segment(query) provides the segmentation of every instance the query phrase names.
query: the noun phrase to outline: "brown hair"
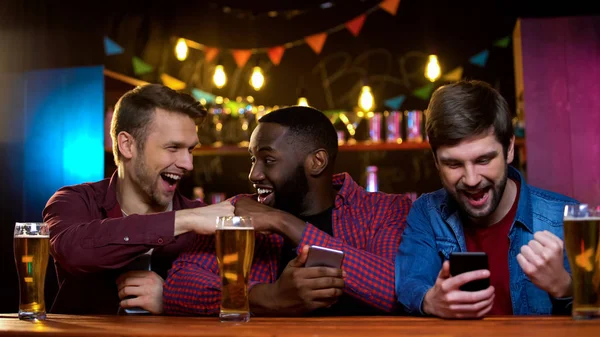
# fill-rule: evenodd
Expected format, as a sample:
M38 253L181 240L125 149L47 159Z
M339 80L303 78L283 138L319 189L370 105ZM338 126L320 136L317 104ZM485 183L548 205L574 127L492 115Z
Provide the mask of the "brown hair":
M148 85L139 86L131 90L122 96L116 104L114 114L111 123L111 136L113 143L113 152L115 163L120 163L121 154L118 148L118 144L117 137L120 132L127 132L133 136L136 141L138 150L143 150L148 134L149 126L151 125L152 119L157 108L160 108L170 112L182 113L192 118L198 124L202 122L207 113L201 104L190 95L183 93L179 93L163 85L157 84L146 84Z
M513 134L512 117L505 99L493 88L486 82L472 80L470 81L461 81L440 87L432 95L426 114L426 130L434 155L440 146L452 146L460 143L463 139L481 134L493 128L497 140L502 144L505 157Z

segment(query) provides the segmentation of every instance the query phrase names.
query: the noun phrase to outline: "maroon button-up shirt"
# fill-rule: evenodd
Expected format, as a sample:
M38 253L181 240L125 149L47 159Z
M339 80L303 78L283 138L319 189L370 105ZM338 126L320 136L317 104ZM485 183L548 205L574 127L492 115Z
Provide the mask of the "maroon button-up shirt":
M64 187L58 190L49 200L43 212L43 217L50 229L50 251L55 263L59 285L59 291L50 312L57 313L82 314L116 314L119 307L116 278L125 271L128 265L139 256L152 248L152 270L165 278L172 263L179 253L194 242L196 233L188 233L175 237L174 232L175 210L204 206L202 202L189 200L176 192L173 201L173 211L146 215L131 215L124 218L116 197L117 172L111 178L97 182Z

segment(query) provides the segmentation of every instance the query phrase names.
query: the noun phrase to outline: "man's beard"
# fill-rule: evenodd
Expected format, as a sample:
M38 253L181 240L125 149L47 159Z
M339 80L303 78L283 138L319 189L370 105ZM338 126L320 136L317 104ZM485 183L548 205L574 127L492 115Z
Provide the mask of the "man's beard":
M451 195L454 200L458 205L461 212L473 219L484 219L494 213L501 201L507 183L508 175L508 167L506 167L502 178L498 184L491 182L490 197L489 205L487 209L478 210L472 208L464 198L459 198L459 193L464 195L461 191L467 189L457 184L455 191ZM485 224L489 226L493 224Z
M294 172L280 187L275 190L275 202L274 207L294 215L300 215L304 210L304 203L309 191L308 182L303 165L298 165Z
M172 200L165 200L165 198L161 196L158 190L156 178L153 178L151 173L147 165L146 165L144 156L140 155L135 161L134 166L134 171L135 175L134 180L137 185L137 189L144 193L143 198L148 202L151 207L166 208Z

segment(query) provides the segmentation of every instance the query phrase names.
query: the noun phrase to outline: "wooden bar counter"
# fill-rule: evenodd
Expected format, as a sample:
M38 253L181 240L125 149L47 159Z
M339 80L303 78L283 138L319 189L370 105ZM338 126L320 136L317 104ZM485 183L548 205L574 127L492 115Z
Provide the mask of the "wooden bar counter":
M0 314L0 336L162 336L197 336L220 337L239 337L243 336L270 337L288 336L292 337L391 336L465 337L472 336L481 337L485 336L572 337L587 336L600 337L600 320L590 321L576 321L568 317L489 317L482 320L444 320L432 318L392 317L338 317L316 318L252 318L249 323L236 325L228 323L220 323L216 317L122 316L82 316L49 314L47 321L31 322L18 320L17 314Z

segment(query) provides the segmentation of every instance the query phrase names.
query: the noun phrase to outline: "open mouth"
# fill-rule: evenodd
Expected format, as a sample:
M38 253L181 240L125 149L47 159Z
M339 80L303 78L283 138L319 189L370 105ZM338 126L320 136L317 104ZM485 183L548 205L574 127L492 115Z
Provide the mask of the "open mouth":
M491 187L487 187L482 189L471 191L462 191L463 194L466 198L470 205L474 207L479 207L485 204L489 198L490 194Z
M259 202L263 204L270 204L273 198L273 189L269 188L257 188L258 198L258 202Z
M171 187L175 186L180 179L181 179L181 175L179 175L171 173L161 173L160 175L164 182L165 182Z

